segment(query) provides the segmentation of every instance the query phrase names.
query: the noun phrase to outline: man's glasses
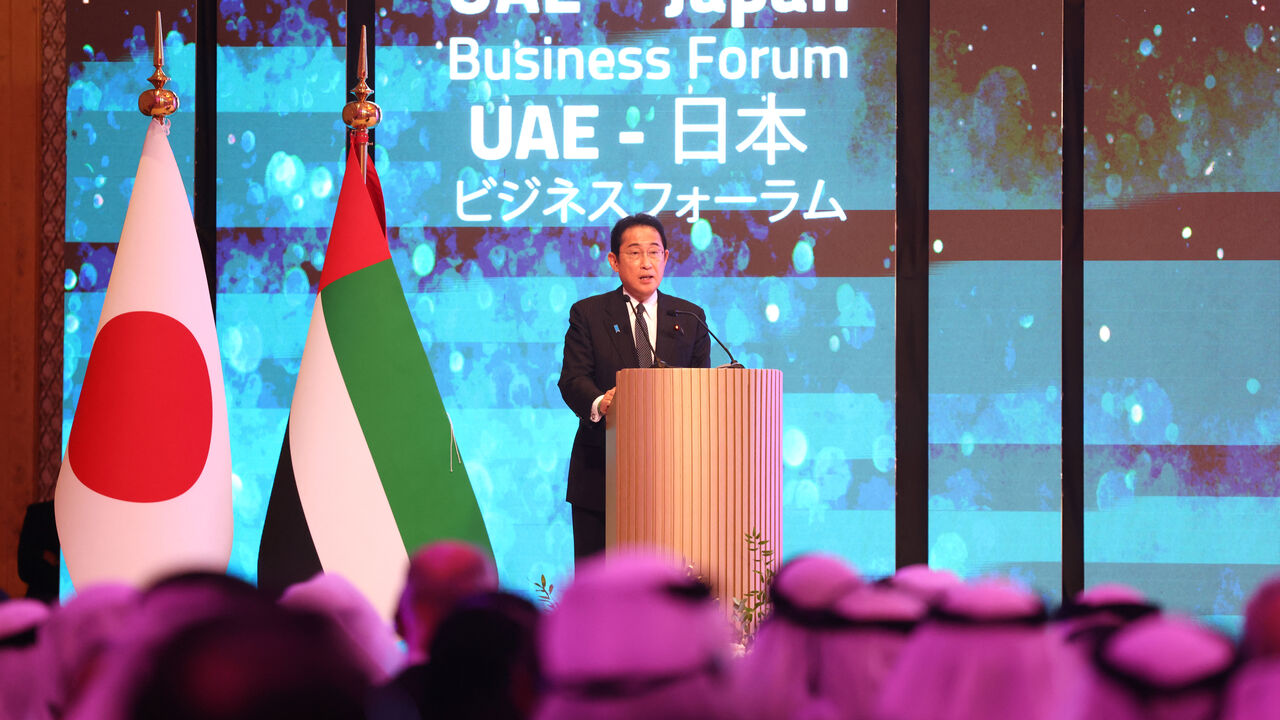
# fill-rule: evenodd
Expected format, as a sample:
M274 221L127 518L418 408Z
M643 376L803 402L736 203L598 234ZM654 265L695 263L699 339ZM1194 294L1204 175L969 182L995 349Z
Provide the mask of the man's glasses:
M638 249L631 249L621 253L624 258L631 262L636 263L640 262L646 256L651 261L656 263L661 261L666 253L666 249L660 249L652 248L646 251Z

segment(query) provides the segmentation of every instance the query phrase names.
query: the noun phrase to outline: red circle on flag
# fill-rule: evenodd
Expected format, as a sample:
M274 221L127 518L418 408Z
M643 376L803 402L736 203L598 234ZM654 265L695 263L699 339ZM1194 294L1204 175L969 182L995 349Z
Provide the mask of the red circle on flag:
M139 311L122 314L109 320L99 332L93 345L69 440L68 457L72 470L85 486L105 496L131 502L160 502L179 496L194 485L205 466L211 442L212 418L212 394L210 377L201 348L186 326L166 314Z

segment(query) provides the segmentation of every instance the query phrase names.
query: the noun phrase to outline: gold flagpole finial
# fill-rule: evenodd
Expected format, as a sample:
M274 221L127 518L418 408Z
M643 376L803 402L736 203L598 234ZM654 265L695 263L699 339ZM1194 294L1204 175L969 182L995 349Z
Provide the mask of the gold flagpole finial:
M139 95L138 105L141 113L151 118L165 118L178 110L179 104L179 99L176 93L164 87L170 78L163 72L164 56L163 35L161 13L157 10L156 17L154 52L154 61L155 71L148 80L153 85L153 89L146 91Z
M358 83L351 91L357 99L345 105L343 112L343 121L352 130L352 141L360 152L361 172L363 178L366 172L369 137L368 130L376 126L381 121L381 109L377 104L366 99L374 92L366 82L368 76L367 63L366 26L361 25L360 50L357 68Z

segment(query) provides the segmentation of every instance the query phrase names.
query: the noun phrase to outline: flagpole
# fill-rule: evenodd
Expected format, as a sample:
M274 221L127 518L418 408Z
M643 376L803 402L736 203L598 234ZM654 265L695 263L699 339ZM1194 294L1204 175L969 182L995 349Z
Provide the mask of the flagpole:
M140 94L137 105L142 114L162 121L179 109L179 99L176 93L164 87L170 78L163 72L164 58L164 50L161 12L157 9L156 18L153 60L155 71L148 80L154 87Z
M381 121L381 110L377 104L366 99L374 92L365 82L368 76L367 62L366 27L362 24L360 38L360 50L357 68L358 83L351 91L357 99L347 104L343 111L343 121L351 129L351 141L360 154L361 178L366 179L369 136L369 129L374 127Z

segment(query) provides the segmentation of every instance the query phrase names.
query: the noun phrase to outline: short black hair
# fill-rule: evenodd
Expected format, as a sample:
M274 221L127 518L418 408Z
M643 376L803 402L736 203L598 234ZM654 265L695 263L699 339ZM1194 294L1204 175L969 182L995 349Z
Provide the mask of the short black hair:
M610 252L617 256L619 252L623 233L632 227L641 225L651 227L658 232L665 250L668 246L663 225L656 217L643 213L637 214L622 218L612 227Z

